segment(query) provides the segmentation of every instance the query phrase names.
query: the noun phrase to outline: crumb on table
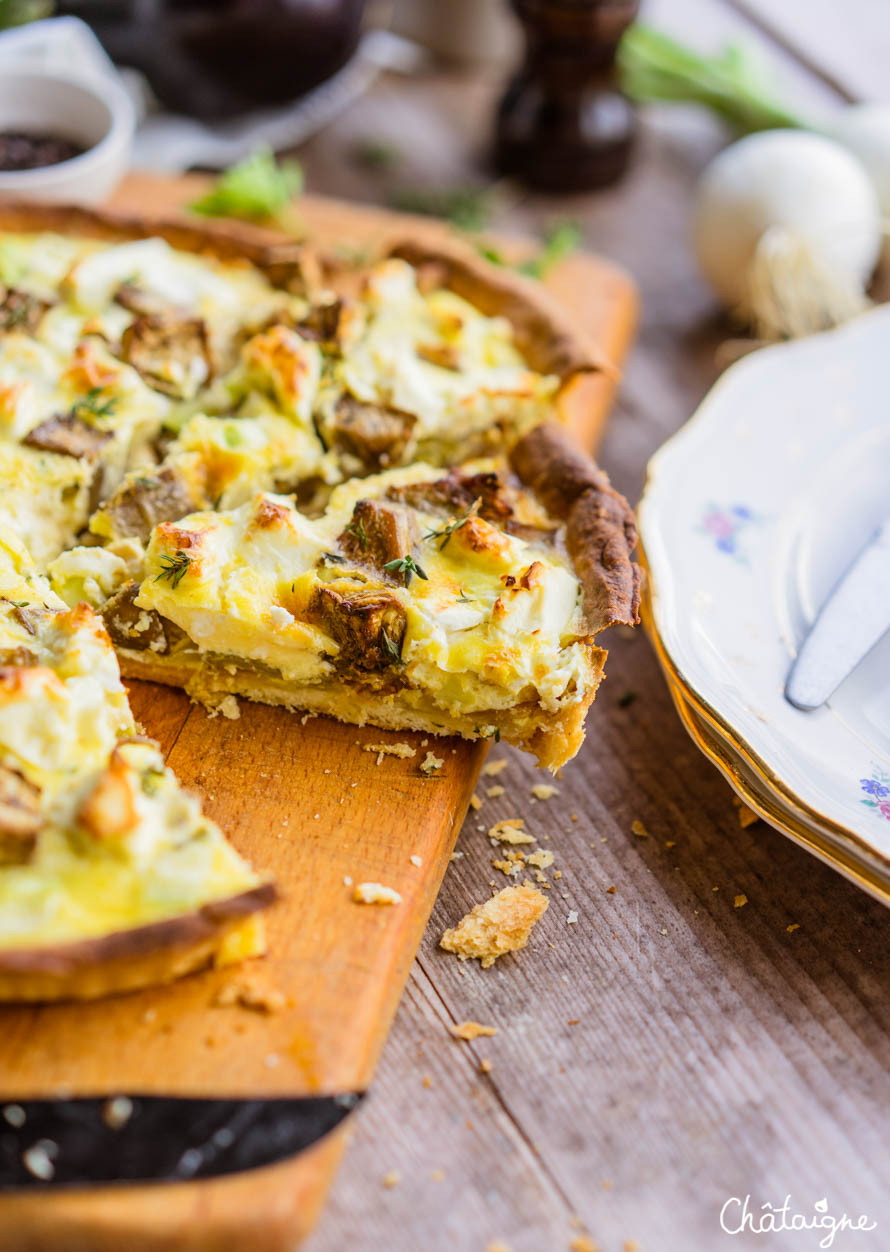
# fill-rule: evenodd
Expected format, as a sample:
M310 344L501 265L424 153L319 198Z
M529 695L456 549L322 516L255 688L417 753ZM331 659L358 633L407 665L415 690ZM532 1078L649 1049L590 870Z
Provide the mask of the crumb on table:
M524 819L518 818L514 819L505 819L494 824L488 832L490 838L503 843L514 844L526 844L534 842L533 837L524 831Z
M472 1041L479 1037L488 1037L496 1035L499 1031L496 1027L484 1025L473 1020L468 1020L458 1024L450 1025L448 1029L453 1036L464 1041Z
M527 943L532 929L548 907L547 897L538 888L528 884L505 888L486 901L477 905L454 927L445 932L440 941L440 947L457 955L461 960L479 959L483 968L489 968L501 955L522 949Z

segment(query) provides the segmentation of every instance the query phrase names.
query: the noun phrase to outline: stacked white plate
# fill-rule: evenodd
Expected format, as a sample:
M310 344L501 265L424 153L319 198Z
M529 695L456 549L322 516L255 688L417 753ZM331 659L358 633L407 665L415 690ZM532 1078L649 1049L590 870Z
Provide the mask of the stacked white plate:
M647 624L680 714L694 739L724 773L744 800L767 820L884 901L890 904L890 633L864 659L826 705L811 714L798 711L783 698L784 683L797 648L831 588L890 511L890 307L882 307L830 333L756 352L726 371L691 421L654 456L640 512L641 539L648 571Z

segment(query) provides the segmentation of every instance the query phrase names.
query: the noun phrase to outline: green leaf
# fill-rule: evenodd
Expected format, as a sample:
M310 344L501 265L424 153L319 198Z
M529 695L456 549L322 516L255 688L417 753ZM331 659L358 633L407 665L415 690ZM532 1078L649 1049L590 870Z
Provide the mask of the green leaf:
M160 557L160 562L163 567L161 571L155 576L154 581L170 580L172 586L174 590L187 572L191 563L191 557L179 549L173 557L165 554Z
M520 271L530 276L541 279L558 263L577 249L583 237L581 227L575 222L563 221L551 224L545 231L542 246L536 255L518 266Z
M391 169L398 165L401 159L401 154L397 146L388 141L369 137L358 140L352 147L350 155L355 164L363 168L383 171Z
M618 59L621 87L628 96L638 102L670 101L700 104L718 114L740 133L776 128L807 128L807 123L772 96L767 74L756 55L745 45L735 43L710 56L697 52L644 23L635 23L626 32L619 46Z
M444 219L459 229L467 231L479 231L484 229L489 221L492 213L491 192L489 187L463 186L459 187L436 189L417 189L405 188L394 191L389 198L391 207L407 212Z
M296 160L285 160L279 163L271 149L267 147L258 149L248 157L225 171L208 193L190 205L191 211L208 216L235 217L250 220L260 220L278 215L303 189L302 167Z
M384 564L383 569L389 572L400 572L404 574L406 588L410 584L412 576L416 575L423 580L428 580L428 576L410 554L403 557L397 558Z

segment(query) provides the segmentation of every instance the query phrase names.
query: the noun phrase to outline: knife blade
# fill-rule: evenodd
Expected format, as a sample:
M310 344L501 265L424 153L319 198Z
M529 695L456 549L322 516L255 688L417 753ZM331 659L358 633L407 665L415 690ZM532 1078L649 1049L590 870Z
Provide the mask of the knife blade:
M803 643L789 672L785 690L785 698L799 710L810 711L821 706L890 628L890 517L888 517L849 567L825 602Z

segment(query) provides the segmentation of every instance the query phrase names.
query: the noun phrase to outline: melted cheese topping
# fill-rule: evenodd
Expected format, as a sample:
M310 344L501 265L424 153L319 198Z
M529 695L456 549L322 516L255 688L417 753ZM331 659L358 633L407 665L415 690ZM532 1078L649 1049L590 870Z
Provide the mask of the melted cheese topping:
M79 940L186 914L208 901L222 899L255 886L259 880L200 811L197 800L183 793L152 742L125 742L136 731L114 655L100 619L84 605L69 611L39 576L28 571L27 557L13 544L0 546L0 648L4 655L28 656L25 662L0 669L0 765L25 779L39 794L40 829L32 854L22 863L0 867L0 946L23 947ZM124 820L114 818L122 804Z
M357 500L383 496L387 488L434 481L441 474L432 467L419 465L336 487L322 518L305 518L287 498L262 493L233 511L195 513L176 523L156 528L146 554L146 572L136 604L156 611L185 631L199 651L268 665L293 682L321 682L335 673L340 646L309 611L317 588L352 578L356 587L389 590L403 605L408 620L397 670L400 683L427 691L437 704L456 714L507 707L530 698L551 711L580 698L590 681L590 660L581 611L581 587L565 558L545 543L533 544L474 515L443 541L443 516L413 509L416 536L411 556L427 577L414 576L407 587L338 554L338 538L348 526Z
M341 388L358 400L414 415L418 420L413 440L422 447L452 446L503 422L516 435L543 419L551 409L559 380L532 372L514 346L512 327L505 318L487 317L455 293L440 289L421 295L414 270L406 261L391 259L376 265L367 279L363 302L351 314L344 337L343 355L331 365L326 396L329 405Z

